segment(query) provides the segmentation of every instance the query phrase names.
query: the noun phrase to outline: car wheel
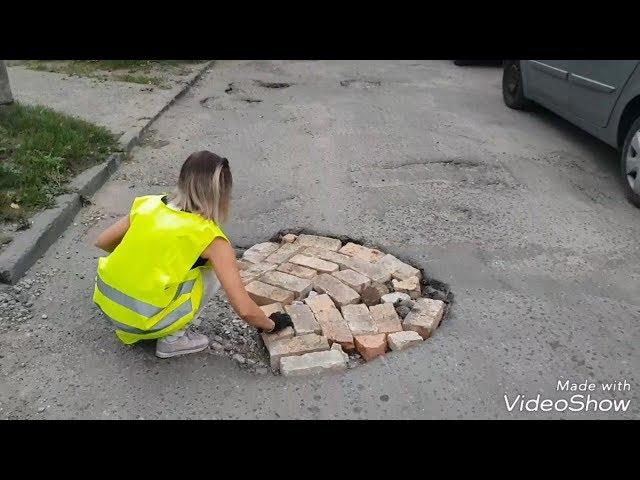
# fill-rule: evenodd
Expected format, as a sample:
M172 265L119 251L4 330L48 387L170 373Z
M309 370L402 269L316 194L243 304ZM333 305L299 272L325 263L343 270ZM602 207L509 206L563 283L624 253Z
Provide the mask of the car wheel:
M520 61L516 60L506 60L503 64L502 90L504 103L510 108L520 110L526 110L532 108L532 102L524 97L522 82L522 75L520 67Z
M640 208L640 117L635 120L627 133L622 151L621 160L621 165L625 194L631 203Z

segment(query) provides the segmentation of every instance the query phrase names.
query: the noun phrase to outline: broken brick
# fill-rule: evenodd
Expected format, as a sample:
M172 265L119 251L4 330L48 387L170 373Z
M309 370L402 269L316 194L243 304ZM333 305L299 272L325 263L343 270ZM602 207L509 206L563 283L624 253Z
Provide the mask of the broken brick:
M309 306L304 304L300 305L292 304L285 307L286 313L290 315L296 335L302 335L314 333L321 334L322 330L313 313Z
M402 292L407 294L413 299L418 299L421 295L421 288L419 279L415 275L404 280L398 280L394 278L392 281L392 286L396 292Z
M262 275L259 280L263 282L295 293L296 295L296 299L304 298L312 289L312 281L308 279L304 279L285 273L277 271L269 271Z
M333 263L337 264L341 269L347 268L346 263L350 257L334 251L328 250L323 249L315 247L308 247L299 253L304 255L318 258Z
M416 332L411 330L406 331L391 333L387 335L387 341L390 349L396 351L403 350L412 346L417 345L423 342L423 338Z
M371 283L371 280L367 277L353 270L349 269L341 270L332 273L332 275L342 282L356 291L356 292L361 293L364 288Z
M421 277L421 271L401 261L391 254L387 254L375 264L382 268L394 278L400 280L404 280L415 275L419 280Z
M383 295L381 298L382 303L389 303L394 304L397 302L410 302L411 298L408 294L401 292L394 292Z
M351 269L366 276L375 282L384 283L391 279L391 274L388 268L382 266L377 263L372 263L357 257L352 257L346 262L346 266Z
M287 356L298 355L319 351L329 350L330 346L326 337L312 334L277 340L266 345L269 352L271 368L276 369L279 367L280 359Z
M263 260L267 262L279 264L286 262L293 256L305 247L303 247L294 243L285 243L280 246L276 251L272 253Z
M246 261L253 263L259 263L263 261L266 257L275 252L279 248L279 244L271 242L265 242L254 245L250 248L246 250L243 254L242 258Z
M244 285L252 282L257 279L263 274L268 271L273 270L278 266L272 263L260 262L261 263L250 264L247 269L240 271L240 276L242 280Z
M297 254L290 258L289 262L309 268L325 273L330 273L338 270L339 268L337 264L323 260L321 259L300 254Z
M342 307L342 306L359 302L360 298L359 294L354 290L343 283L333 276L328 274L321 274L313 279L313 289L323 294L328 294L337 306Z
M384 333L380 334L368 335L355 336L355 347L359 354L367 361L369 361L377 357L385 354L387 347L386 335Z
M333 309L322 310L315 314L315 318L322 328L322 334L330 343L337 342L347 351L353 350L354 346L352 334L346 322L338 310L334 307Z
M282 237L282 242L285 243L292 243L296 240L297 236L293 234L287 234Z
M308 268L288 262L279 265L275 270L282 272L301 278L310 279L316 276L318 272L312 269Z
M337 251L342 245L341 241L338 239L328 237L304 234L300 234L297 239L295 243L305 247L314 247L321 248L327 250Z
M353 336L373 334L378 333L378 330L372 320L369 310L365 304L352 304L350 305L345 305L342 309L342 314Z
M304 355L282 357L280 360L280 372L285 376L307 375L320 373L328 371L338 371L347 369L348 355L340 350L333 348L329 350L302 354Z
M340 249L339 253L353 257L357 257L362 259L368 262L375 262L381 259L385 254L381 251L353 243L349 242Z
M445 303L440 300L435 300L427 298L419 298L412 309L402 322L402 326L404 330L412 330L417 332L424 339L429 338L438 326L443 316Z
M247 292L257 305L261 306L279 302L283 304L290 304L294 299L295 295L293 292L285 290L279 287L267 284L261 281L255 280L250 283L245 287Z
M322 311L326 310L335 309L336 306L331 298L325 294L320 295L310 296L303 301L310 307L315 316Z
M399 317L393 305L389 303L383 303L385 304L374 305L369 308L373 323L375 324L380 333L391 333L401 331L403 330Z

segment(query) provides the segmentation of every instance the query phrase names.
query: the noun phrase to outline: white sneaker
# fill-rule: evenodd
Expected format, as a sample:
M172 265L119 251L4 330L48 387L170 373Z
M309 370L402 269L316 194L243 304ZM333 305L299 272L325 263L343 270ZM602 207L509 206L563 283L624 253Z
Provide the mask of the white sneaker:
M197 333L191 330L187 330L184 335L177 339L172 341L168 341L164 338L158 339L156 345L156 356L160 358L168 358L176 356L199 352L205 350L209 344L209 340L207 336L202 334Z

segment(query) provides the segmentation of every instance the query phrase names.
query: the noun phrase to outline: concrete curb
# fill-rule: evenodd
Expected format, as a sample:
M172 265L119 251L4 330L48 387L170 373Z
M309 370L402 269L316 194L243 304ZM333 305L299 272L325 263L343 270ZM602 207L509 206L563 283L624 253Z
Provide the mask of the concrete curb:
M50 209L38 213L31 218L31 227L15 236L13 240L0 254L0 283L15 284L33 264L38 260L63 232L83 206L84 198L91 196L105 183L112 173L116 171L123 159L139 142L141 136L154 121L195 83L201 78L215 61L210 61L187 79L182 87L171 100L158 110L144 126L128 130L118 140L125 153L112 154L102 163L86 170L70 181L69 188L73 193L65 194L56 198L56 206Z

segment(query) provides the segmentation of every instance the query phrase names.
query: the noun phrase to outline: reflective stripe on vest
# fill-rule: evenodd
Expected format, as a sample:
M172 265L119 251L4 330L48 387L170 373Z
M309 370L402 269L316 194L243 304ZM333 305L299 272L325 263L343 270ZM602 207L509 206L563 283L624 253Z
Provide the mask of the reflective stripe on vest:
M161 312L165 308L159 308L145 302L138 300L119 291L109 286L98 276L96 276L96 285L99 291L106 297L113 302L129 309L136 313L145 317L150 318ZM142 334L155 332L163 329L169 326L191 312L192 308L192 303L190 299L172 311L149 330L144 330L121 323L111 319L111 320L117 328L130 333ZM189 280L181 283L174 296L174 300L180 296L191 292L195 284L195 280Z
M112 319L110 319L116 328L130 333L139 334L143 334L152 333L163 329L169 326L191 312L192 308L192 303L190 299L174 310L149 330L143 330L123 324Z

